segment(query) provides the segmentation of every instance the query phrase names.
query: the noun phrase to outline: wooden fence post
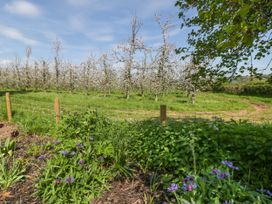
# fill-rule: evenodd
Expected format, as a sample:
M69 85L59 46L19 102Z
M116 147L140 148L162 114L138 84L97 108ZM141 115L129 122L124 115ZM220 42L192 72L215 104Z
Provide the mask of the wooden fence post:
M54 107L56 119L56 123L58 124L60 120L60 103L58 97L56 97L54 103Z
M6 94L6 105L7 111L8 121L11 122L12 120L12 109L10 97L10 93L8 91Z
M160 105L160 121L162 125L165 125L167 119L166 106L167 105Z

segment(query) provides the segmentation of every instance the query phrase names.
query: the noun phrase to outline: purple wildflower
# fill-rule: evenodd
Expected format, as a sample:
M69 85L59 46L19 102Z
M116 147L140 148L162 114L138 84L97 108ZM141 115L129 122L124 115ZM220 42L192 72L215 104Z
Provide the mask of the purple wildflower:
M45 155L41 155L36 159L41 160L45 160L46 158L46 156Z
M83 147L83 145L79 143L75 145L77 146L76 147L80 149L84 148Z
M229 177L231 175L227 172L222 172L218 174L217 177L219 179L224 179Z
M65 180L67 184L72 184L75 180L76 179L72 176L68 176Z
M82 165L86 162L84 160L80 160L79 159L78 164Z
M61 141L59 140L57 140L53 142L55 145L61 144Z
M229 167L230 168L235 170L239 170L239 168L233 165L233 162L225 160L221 162L223 164Z
M188 176L184 178L183 181L184 182L193 182L194 181L194 177L192 176Z
M66 156L70 153L69 152L68 150L65 150L61 151L61 154L65 156Z
M55 181L55 185L60 185L62 180L61 178L57 178Z
M73 156L77 153L74 151L73 151L69 154L72 156Z
M168 192L173 192L177 190L178 190L178 185L174 183L170 184L170 185L167 189Z
M103 162L104 160L103 156L99 156L98 159L99 161Z
M218 168L213 168L211 172L211 174L216 175L222 172L220 171L222 170L216 169Z
M224 160L220 163L225 165L228 166L233 166L233 162L225 160Z
M272 197L272 192L268 190L266 190L266 194L271 197Z
M272 197L272 192L270 190L266 189L256 189L257 192L263 193L271 197Z
M183 190L187 191L191 191L195 189L197 187L196 183L192 183L188 184L183 184Z

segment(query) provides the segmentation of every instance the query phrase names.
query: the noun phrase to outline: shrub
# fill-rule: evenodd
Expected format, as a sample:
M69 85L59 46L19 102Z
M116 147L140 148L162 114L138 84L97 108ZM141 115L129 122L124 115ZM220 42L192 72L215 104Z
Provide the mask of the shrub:
M221 91L228 93L235 94L247 95L260 96L272 96L272 84L270 84L266 82L253 82L251 83L239 84L237 83L224 85Z
M212 121L194 119L190 120L185 120L178 122L170 122L167 126L162 127L158 124L151 121L140 122L137 127L140 133L133 137L129 147L132 158L147 169L154 171L158 171L169 176L184 176L188 172L198 173L203 169L205 169L217 162L227 158L235 162L239 165L243 167L236 176L244 181L257 187L264 186L272 188L270 181L272 177L272 172L268 169L272 169L272 157L271 153L272 141L272 127L269 125L254 125L247 122L234 122L236 121L225 122L217 119Z

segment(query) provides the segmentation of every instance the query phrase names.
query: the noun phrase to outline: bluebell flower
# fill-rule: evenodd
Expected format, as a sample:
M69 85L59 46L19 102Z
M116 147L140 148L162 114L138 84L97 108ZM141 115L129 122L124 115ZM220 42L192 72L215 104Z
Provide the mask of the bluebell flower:
M73 156L77 153L74 151L73 151L69 154L72 156Z
M62 180L61 178L57 178L55 181L55 185L60 185Z
M99 161L103 162L104 160L103 156L99 156L98 159Z
M270 190L266 190L266 194L271 197L272 197L272 192Z
M193 182L194 181L194 177L192 176L188 176L184 178L183 181L184 182Z
M224 179L229 177L231 175L227 172L222 172L218 174L217 177L219 179Z
M170 185L167 189L168 192L173 192L177 190L178 190L178 185L175 183L174 183L170 184Z
M59 140L57 140L53 142L55 145L61 144L61 141Z
M78 164L82 165L86 162L84 160L80 160L79 159Z
M73 176L68 176L65 180L67 184L71 184L74 183L75 179Z
M190 183L188 184L184 183L183 186L183 190L187 191L191 191L195 189L196 187L197 189L197 184L195 183Z
M69 152L68 150L64 150L60 152L62 155L66 156L70 153Z
M41 160L45 160L46 158L46 156L45 155L41 155L36 159Z
M211 174L216 175L222 172L220 171L222 170L216 169L218 168L213 168L211 172Z
M239 170L239 168L233 165L233 162L225 160L221 162L223 164L229 167L230 168L235 170Z
M76 147L80 149L84 148L83 147L83 145L79 143L75 145L77 146Z
M257 192L263 193L271 197L272 197L272 192L270 190L266 189L256 189Z

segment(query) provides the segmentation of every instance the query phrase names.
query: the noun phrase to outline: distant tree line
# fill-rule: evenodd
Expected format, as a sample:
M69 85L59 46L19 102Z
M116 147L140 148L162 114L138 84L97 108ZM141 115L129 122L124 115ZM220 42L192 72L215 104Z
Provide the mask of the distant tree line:
M31 47L27 47L25 53L25 60L15 57L11 63L0 66L0 88L5 89L30 90L65 90L74 91L78 90L83 91L87 94L92 91L97 91L102 92L105 96L116 90L122 90L125 98L129 99L132 92L138 92L143 98L146 93L154 95L154 101L166 95L169 91L179 89L187 90L188 96L195 97L195 93L200 87L198 82L201 81L198 76L192 77L198 70L197 66L192 61L186 64L182 63L175 51L175 46L169 42L169 31L173 26L168 18L164 19L157 15L155 19L161 31L161 45L157 48L146 46L139 34L142 24L137 17L133 17L131 21L131 32L129 37L126 42L120 44L110 52L102 54L99 56L90 55L86 60L79 64L75 65L61 58L62 43L58 40L55 40L52 45L54 52L54 57L51 61L41 60L31 60L32 51Z

